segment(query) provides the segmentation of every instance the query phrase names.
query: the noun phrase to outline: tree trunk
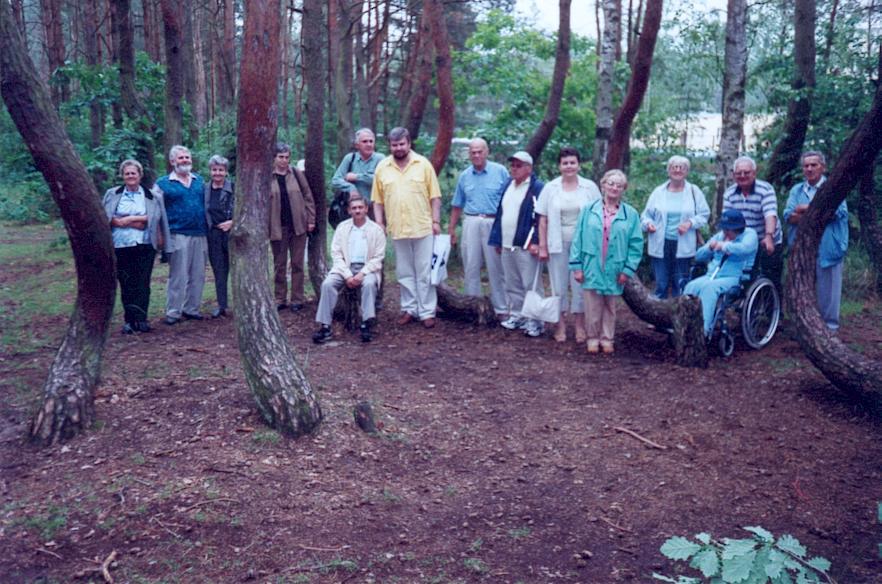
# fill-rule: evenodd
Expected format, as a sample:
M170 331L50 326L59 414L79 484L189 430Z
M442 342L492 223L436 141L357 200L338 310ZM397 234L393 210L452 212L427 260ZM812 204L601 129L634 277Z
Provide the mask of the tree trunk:
M487 296L472 296L461 294L444 284L436 287L439 307L438 317L475 324L492 326L498 324L498 319L491 301Z
M97 27L99 22L97 0L86 0L83 15L83 31L86 63L94 67L100 64L100 55L98 41ZM90 104L90 147L95 150L100 144L105 129L104 120L105 111L103 105L97 100L93 100Z
M158 0L142 0L143 18L145 50L152 60L157 63L162 61L162 42L160 34L160 30L162 26L160 22L159 9L157 5Z
M712 210L712 221L719 217L722 210L723 195L728 185L734 160L738 157L743 128L745 108L745 94L748 50L746 30L747 20L747 0L728 0L724 62L722 122L720 143L716 166L716 185L714 203Z
M540 160L542 153L558 122L565 85L570 65L570 14L571 0L559 0L559 25L554 69L551 86L546 106L544 118L527 144L526 151L530 153L536 163Z
M408 129L412 142L418 138L426 106L431 89L432 69L432 35L430 11L424 9L421 19L416 41L416 49L418 56L416 82L406 109L402 125Z
M235 104L236 68L235 25L235 5L234 0L223 0L223 34L220 53L221 57L219 64L220 71L218 88L220 105L222 110L231 110Z
M353 13L357 15L355 43L355 91L357 96L359 112L359 127L371 127L371 121L368 103L369 102L366 81L366 71L364 43L363 5L363 0L356 0L353 4Z
M181 34L179 46L180 50L181 65L183 69L181 73L184 81L184 99L190 107L190 113L188 121L188 140L194 143L198 140L198 136L201 126L197 119L197 108L196 104L198 99L196 80L196 71L194 43L194 4L188 3L182 3L183 7L181 11L182 18L180 22L182 23Z
M833 0L832 8L831 10L826 34L824 51L823 56L824 66L825 70L829 70L829 62L834 40L835 24L838 10L839 0Z
M199 13L195 11L192 15L192 43L191 47L193 58L194 95L191 102L193 109L193 120L197 129L205 127L209 119L208 112L208 96L202 27L203 19L199 17ZM192 10L196 11L200 10L199 5L194 5ZM197 140L194 133L193 140Z
M436 174L440 175L451 149L451 145L454 134L455 118L455 109L450 46L443 5L441 0L425 0L424 9L430 16L435 58L436 79L439 98L439 114L438 129L434 148L430 158ZM562 0L563 3L570 0Z
M606 160L606 168L623 168L629 151L631 130L632 123L639 110L649 82L654 50L660 26L663 6L663 0L648 0L643 28L640 34L625 97L613 123Z
M328 271L326 260L326 232L327 228L326 213L327 206L324 179L324 114L325 94L324 67L306 66L304 70L306 89L307 124L305 150L305 173L315 201L316 213L316 226L309 238L308 249L309 278L315 292L319 295L322 282ZM304 0L302 25L303 35L303 63L322 63L323 29L322 0Z
M853 395L868 399L878 405L882 396L882 362L872 360L853 350L827 329L818 311L816 292L816 268L818 248L824 229L833 217L837 208L859 179L872 166L882 146L882 84L876 87L873 104L846 144L828 178L816 195L801 221L794 246L789 259L785 298L789 311L795 321L800 344L811 362L838 388ZM882 72L882 46L878 65Z
M187 5L177 0L161 0L165 45L166 72L164 134L164 154L167 155L173 145L181 144L183 140L183 110L182 103L185 91L183 48L183 41L184 9Z
M239 166L234 227L231 236L233 298L238 342L246 379L262 415L269 425L281 433L295 437L315 431L322 418L321 408L308 380L298 365L271 297L267 268L268 180L269 161L273 159L277 128L277 75L280 63L280 0L250 0L246 14L240 82L237 128L237 159Z
M623 291L623 299L633 313L641 319L661 330L670 330L673 337L677 364L682 366L704 368L708 365L707 345L703 330L703 321L700 302L696 297L683 296L666 300L658 300L636 277L628 278Z
M816 55L815 34L816 8L814 0L796 0L794 15L794 53L795 73L792 82L793 95L789 101L787 114L782 135L770 158L765 177L766 181L774 185L779 192L787 192L794 183L794 176L798 171L800 156L810 121L815 83L815 65Z
M601 44L601 52L596 101L596 124L593 157L593 172L595 180L599 182L606 169L605 164L609 143L613 118L612 101L614 85L614 70L615 64L617 31L619 27L616 0L603 0L604 27Z
M43 175L60 210L70 241L77 272L77 297L66 335L51 367L43 391L43 402L32 422L30 433L32 439L43 444L51 444L70 438L91 425L94 420L94 389L100 378L101 359L113 308L116 286L114 257L108 221L89 175L64 130L64 125L53 106L47 90L36 75L36 68L28 56L8 2L1 0L0 5L0 91L9 113L33 157L35 165Z
M353 139L353 132L352 121L353 117L352 46L354 24L352 14L347 0L331 0L339 3L338 51L334 69L336 93L335 92L337 125L336 132L336 140L338 159L349 150Z
M882 230L879 225L876 209L880 201L876 191L875 176L875 164L869 164L863 172L860 180L857 212L861 229L861 240L874 268L877 295L882 297Z
M62 8L62 0L41 0L42 16L50 78L50 86L53 103L57 106L69 99L69 84L61 79L52 79L58 69L65 65L65 48L63 31Z

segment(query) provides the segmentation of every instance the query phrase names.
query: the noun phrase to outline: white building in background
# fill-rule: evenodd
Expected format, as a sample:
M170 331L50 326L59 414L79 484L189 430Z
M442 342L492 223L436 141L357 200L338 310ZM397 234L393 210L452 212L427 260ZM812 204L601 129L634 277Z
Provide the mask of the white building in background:
M648 144L640 140L632 140L632 147L639 148L655 147L676 145L690 153L698 155L715 155L719 148L722 123L722 115L718 113L703 112L681 120L670 120L654 139L650 139ZM745 117L741 151L754 151L758 143L758 136L763 131L775 120L773 115L749 115Z

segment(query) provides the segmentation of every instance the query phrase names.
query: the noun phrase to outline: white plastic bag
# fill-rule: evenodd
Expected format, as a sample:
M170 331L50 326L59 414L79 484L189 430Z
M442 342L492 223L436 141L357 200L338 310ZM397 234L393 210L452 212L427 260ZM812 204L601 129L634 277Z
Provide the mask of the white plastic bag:
M436 286L442 283L447 277L447 264L451 248L450 236L445 234L434 236L433 245L433 254L431 268L431 284Z
M523 306L521 310L521 315L527 318L552 323L558 323L560 316L560 296L556 295L552 281L552 295L548 297L543 297L537 289L538 285L538 281L545 262L542 262L537 269L532 288L526 292Z

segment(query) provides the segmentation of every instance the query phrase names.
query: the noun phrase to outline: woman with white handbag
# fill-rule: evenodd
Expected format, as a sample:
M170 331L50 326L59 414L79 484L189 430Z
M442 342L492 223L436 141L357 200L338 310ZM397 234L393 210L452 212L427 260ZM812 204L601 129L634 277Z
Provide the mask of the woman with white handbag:
M587 205L601 198L600 190L594 182L579 175L580 157L578 150L571 147L564 147L559 151L558 164L561 176L546 184L537 202L536 212L539 217L539 261L547 261L552 288L560 295L560 315L554 334L555 342L566 342L567 313L572 313L576 343L585 343L587 338L584 323L584 313L581 285L573 278L569 268L570 249L581 210Z

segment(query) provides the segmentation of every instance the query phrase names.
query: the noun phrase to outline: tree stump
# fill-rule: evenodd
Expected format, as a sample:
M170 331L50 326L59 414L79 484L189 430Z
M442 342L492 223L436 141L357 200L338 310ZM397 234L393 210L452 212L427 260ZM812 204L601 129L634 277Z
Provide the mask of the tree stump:
M363 431L370 434L376 434L378 431L374 418L372 407L368 402L359 402L353 409L353 413L354 419L359 428Z
M361 324L361 313L360 308L361 288L352 289L344 285L338 298L333 314L334 319L343 323L345 330L350 332L358 330Z
M441 310L437 315L443 318L480 325L494 326L499 322L490 299L485 296L469 296L460 294L444 284L436 286L438 302L438 306Z

